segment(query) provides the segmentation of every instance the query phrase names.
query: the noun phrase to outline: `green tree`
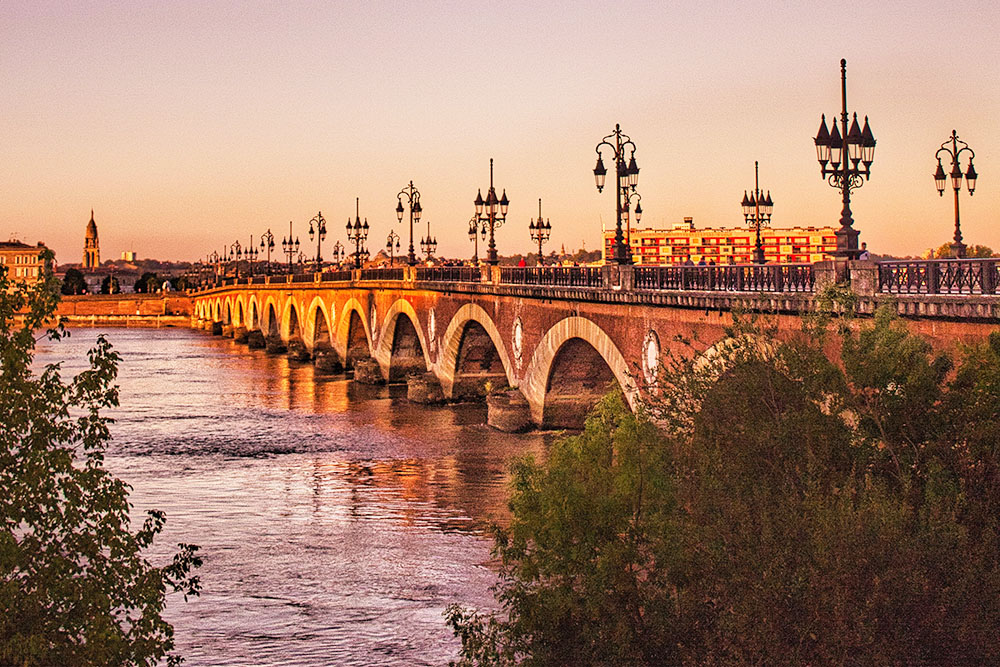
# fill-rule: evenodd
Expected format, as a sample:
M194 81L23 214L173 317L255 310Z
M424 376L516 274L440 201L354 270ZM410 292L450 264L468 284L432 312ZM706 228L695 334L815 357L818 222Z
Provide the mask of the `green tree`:
M135 284L135 291L139 293L152 293L159 289L161 283L156 273L147 271L142 274Z
M51 274L35 285L12 284L0 267L0 425L0 608L0 665L155 665L165 658L170 665L181 661L168 653L173 649L173 629L162 617L167 590L197 596L201 585L191 571L200 565L196 546L181 544L171 561L154 567L143 555L165 523L163 513L151 510L140 528L132 531L129 516L128 486L104 469L103 460L111 421L100 412L119 403L115 381L119 358L103 335L89 354L89 368L65 383L57 363L33 370L35 335L52 317L58 298L58 283ZM66 335L59 326L43 335L54 340ZM16 325L15 313L24 319Z
M996 256L993 250L989 246L973 244L975 245L969 245L966 249L966 258L990 258ZM937 248L928 250L924 255L928 258L933 259L952 258L951 243L945 243Z
M101 287L101 294L117 294L121 292L119 281L114 275L109 274L102 280Z
M61 293L64 295L74 295L85 294L87 291L87 286L83 273L77 269L71 268L66 271L61 287Z
M520 461L514 466L510 526L493 528L499 561L498 612L484 614L452 606L447 619L464 644L458 665L751 664L996 664L1000 659L996 630L1000 623L1000 334L954 358L936 353L885 310L866 326L839 326L833 341L827 325L844 319L816 318L796 340L782 343L761 323L739 321L710 354L672 359L650 407L656 426L641 412L634 416L618 397L606 398L589 418L583 434L556 443L547 462Z

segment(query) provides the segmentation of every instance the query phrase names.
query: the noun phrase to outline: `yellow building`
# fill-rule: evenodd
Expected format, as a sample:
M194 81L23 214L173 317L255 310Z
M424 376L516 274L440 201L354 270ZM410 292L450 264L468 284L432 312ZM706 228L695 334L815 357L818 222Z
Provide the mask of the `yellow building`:
M46 248L41 242L34 246L12 240L7 242L0 242L0 265L7 266L7 277L14 282L33 282L44 276L44 265L41 254Z
M633 229L629 232L634 264L654 265L699 264L703 259L706 264L743 264L752 262L755 243L755 230L749 227L696 229L692 218L686 216L683 223L676 224L670 229ZM835 227L793 227L789 228L761 228L761 238L767 263L811 263L831 259L836 248ZM615 233L614 228L604 231L604 260L614 256L613 248Z

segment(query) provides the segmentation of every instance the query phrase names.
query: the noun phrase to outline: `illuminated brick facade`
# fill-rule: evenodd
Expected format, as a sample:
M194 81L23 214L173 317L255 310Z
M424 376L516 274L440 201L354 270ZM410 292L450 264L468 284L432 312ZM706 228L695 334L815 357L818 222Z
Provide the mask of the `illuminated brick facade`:
M704 259L706 264L739 264L752 262L755 239L755 230L747 228L717 228L695 229L692 218L685 218L683 223L677 224L670 229L631 229L631 244L634 263L648 265L698 264ZM835 228L793 227L789 228L762 228L761 235L767 263L811 263L831 259L836 247ZM613 257L614 229L604 231L603 258Z

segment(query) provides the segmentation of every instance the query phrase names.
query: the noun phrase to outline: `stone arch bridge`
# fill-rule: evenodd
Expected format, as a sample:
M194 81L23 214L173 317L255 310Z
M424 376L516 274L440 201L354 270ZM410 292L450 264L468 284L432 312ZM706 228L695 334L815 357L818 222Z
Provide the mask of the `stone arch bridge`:
M231 334L246 329L300 350L302 358L324 359L359 373L364 365L381 380L393 381L422 376L444 400L483 395L489 386L517 388L516 400L526 402L531 423L548 427L579 426L586 411L611 385L619 384L633 408L648 386L665 351L681 351L682 337L704 350L722 338L736 306L772 313L781 337L802 331L798 314L813 309L816 286L824 280L823 266L800 267L775 265L758 267L544 267L539 269L418 267L357 270L224 281L194 294L193 325ZM851 262L852 282L861 294L858 310L869 313L887 294L915 328L939 348L984 337L1000 323L1000 297L992 294L908 292L884 288L879 266L866 262Z

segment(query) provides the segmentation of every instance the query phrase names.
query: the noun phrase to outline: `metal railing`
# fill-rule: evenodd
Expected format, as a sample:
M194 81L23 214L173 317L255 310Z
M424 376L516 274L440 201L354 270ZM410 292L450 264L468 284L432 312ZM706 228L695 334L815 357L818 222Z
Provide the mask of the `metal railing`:
M603 281L601 267L501 267L500 276L500 284L531 285L581 287L603 287Z
M404 267L385 268L372 268L362 269L360 279L364 281L379 281L400 280L404 280Z
M445 266L437 267L418 267L416 269L416 281L441 282L462 282L466 283L473 282L481 282L482 273L480 268L456 266L450 267Z
M996 294L997 287L1000 283L1000 264L996 258L974 259L909 260L880 262L878 267L880 292L898 294Z
M636 266L634 270L634 288L644 290L738 291L761 292L812 292L815 280L812 264L772 264L767 265L684 266Z
M340 270L328 271L321 273L321 282L336 282L351 281L353 277L351 269L342 269Z
M304 274L296 274L291 277L291 283L313 282L315 279L315 274L311 273Z

